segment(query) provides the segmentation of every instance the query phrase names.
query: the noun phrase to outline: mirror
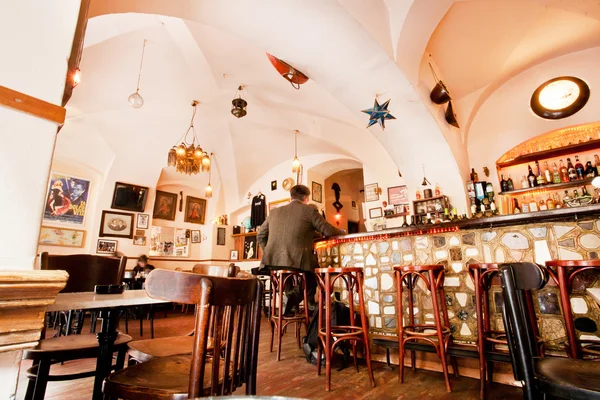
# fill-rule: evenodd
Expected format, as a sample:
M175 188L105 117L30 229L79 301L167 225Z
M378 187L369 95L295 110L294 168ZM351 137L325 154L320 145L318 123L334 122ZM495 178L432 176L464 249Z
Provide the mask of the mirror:
M150 245L149 256L182 257L189 257L189 234L187 229L183 229L171 227L156 226L152 226L150 237Z

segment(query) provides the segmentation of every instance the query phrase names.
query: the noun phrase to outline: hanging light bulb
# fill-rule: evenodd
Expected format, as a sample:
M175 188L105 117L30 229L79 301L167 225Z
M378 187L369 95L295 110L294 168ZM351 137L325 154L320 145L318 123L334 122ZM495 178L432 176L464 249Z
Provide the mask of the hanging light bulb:
M212 194L213 190L210 182L211 180L211 172L209 169L209 179L208 184L205 189L205 197L208 198L212 198ZM206 158L208 161L210 166L210 160L209 156L205 153ZM211 153L211 156L215 155L213 154L215 153Z
M300 170L301 163L298 157L297 156L297 138L298 130L295 130L295 154L294 158L292 162L292 172L294 173L298 173Z
M131 106L132 107L137 109L142 107L144 103L143 97L139 94L139 90L141 75L142 67L143 63L145 48L147 40L144 39L143 47L138 77L136 92L132 94L128 97L128 101Z
M211 161L207 153L204 153L204 154L201 161L202 167L202 171L205 172L210 172L211 162Z
M79 68L76 68L73 74L73 87L77 86L80 83L81 79L81 72Z

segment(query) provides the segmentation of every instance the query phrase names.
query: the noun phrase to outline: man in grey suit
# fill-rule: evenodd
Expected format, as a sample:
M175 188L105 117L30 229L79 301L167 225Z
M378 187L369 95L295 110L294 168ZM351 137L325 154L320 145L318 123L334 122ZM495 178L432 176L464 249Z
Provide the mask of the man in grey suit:
M318 267L318 261L313 249L313 241L316 231L326 237L345 234L344 232L325 221L317 209L307 205L310 194L310 189L303 185L296 185L290 189L291 202L287 205L272 210L266 220L261 226L257 236L258 243L263 250L262 263L266 267L272 269L295 269L300 270L306 274L309 303L310 308L314 308L314 295L316 291L316 279L313 270ZM293 309L301 300L299 288L285 288L288 299L286 306L286 313L291 313Z

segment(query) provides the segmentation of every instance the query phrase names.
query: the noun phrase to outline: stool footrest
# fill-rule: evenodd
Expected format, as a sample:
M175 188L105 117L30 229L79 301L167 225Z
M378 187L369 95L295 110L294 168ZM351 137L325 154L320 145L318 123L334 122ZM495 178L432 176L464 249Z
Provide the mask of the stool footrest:
M437 336L437 327L432 324L416 324L414 325L407 325L403 327L403 336L409 336L430 337ZM448 327L442 326L442 335L450 334L451 332ZM430 328L433 332L420 332L417 330L425 330Z

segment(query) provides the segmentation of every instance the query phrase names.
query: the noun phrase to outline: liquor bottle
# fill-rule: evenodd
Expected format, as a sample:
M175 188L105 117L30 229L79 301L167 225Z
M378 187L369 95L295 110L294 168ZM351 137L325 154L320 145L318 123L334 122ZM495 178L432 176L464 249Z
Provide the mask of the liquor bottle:
M495 211L497 211L496 206L494 201L493 200L490 204L490 209L493 215L494 213L494 216L497 212Z
M435 191L435 196L437 197L441 196L441 191L439 186L436 182Z
M471 217L474 218L476 215L477 211L477 207L475 203L474 202L471 206L471 215L472 213Z
M473 167L470 175L471 181L476 182L478 181L478 175L474 170L474 168Z
M595 162L595 166L597 171L597 175L600 176L600 158L596 153L594 156Z
M422 196L420 189L417 189L416 194L416 196L415 196L417 200L419 200L423 197Z
M552 210L556 208L554 199L553 198L549 193L547 198L546 201L546 205L548 210Z
M521 209L519 207L518 201L515 197L514 199L513 206L513 214L516 214L521 213Z
M529 205L527 201L526 203L525 197L523 194L522 199L522 204L521 202L522 208L522 212L525 213L529 212Z
M562 183L563 182L568 182L570 181L569 177L568 170L564 164L562 159L560 159L559 164L560 162L560 166L559 170Z
M534 198L533 194L529 203L529 210L530 212L534 212L539 211L538 205Z
M596 176L597 174L597 170L592 166L592 162L588 160L586 163L586 167L585 169L584 176L587 178L592 178Z
M553 183L558 184L556 183L561 183L561 178L560 173L556 164L556 162L554 162L553 165Z
M577 180L577 173L575 168L571 162L570 158L567 158L567 167L569 179L569 181L573 181Z
M445 221L449 221L451 220L448 208L445 208L444 211L444 216L443 220Z
M521 183L523 189L530 188L529 181L525 175L524 174Z
M544 169L545 167L544 173L544 177L546 181L547 184L553 183L552 174L549 169L547 161L544 161Z
M542 211L548 210L547 204L546 203L544 199L541 199L539 203L539 210Z
M562 208L563 207L563 203L562 203L558 194L559 193L554 193L554 198L555 208L558 209Z
M514 184L510 174L509 175L507 182L507 190L509 191L513 191L514 189Z
M581 189L582 189L582 196L589 196L589 194L585 185L583 185Z
M579 198L579 194L577 190L578 189L574 189L573 193L573 197L574 199Z
M534 187L538 186L538 185L535 174L534 174L532 169L530 165L528 165L528 168L529 172L527 177L529 182L529 187L533 188Z
M576 162L575 167L577 175L577 179L583 179L585 174L585 170L583 165L580 161L578 157L578 155L576 155L575 158Z
M542 174L540 166L538 161L535 162L535 163L537 170L537 177L536 179L538 186L544 185L546 184L546 180L543 174Z
M403 217L403 222L402 227L404 228L409 226L407 222L407 217L405 214Z
M501 191L503 192L507 192L508 190L508 184L506 180L505 180L503 175L501 175L501 183L500 181Z
M568 190L565 190L565 194L563 198L563 204L566 205L568 201L572 200L571 199L571 198L568 193Z

